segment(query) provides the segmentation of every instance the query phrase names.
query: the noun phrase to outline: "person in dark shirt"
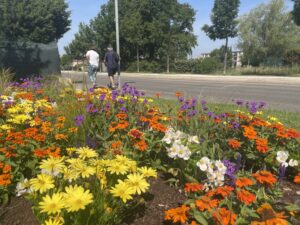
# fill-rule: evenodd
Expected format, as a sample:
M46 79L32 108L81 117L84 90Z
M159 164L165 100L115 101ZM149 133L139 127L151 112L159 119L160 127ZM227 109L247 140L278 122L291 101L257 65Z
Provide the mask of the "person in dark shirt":
M119 69L119 57L117 53L113 50L112 46L108 46L107 51L104 58L104 62L107 68L108 75L110 82L110 87L113 89L117 88L116 87L114 79L114 76Z

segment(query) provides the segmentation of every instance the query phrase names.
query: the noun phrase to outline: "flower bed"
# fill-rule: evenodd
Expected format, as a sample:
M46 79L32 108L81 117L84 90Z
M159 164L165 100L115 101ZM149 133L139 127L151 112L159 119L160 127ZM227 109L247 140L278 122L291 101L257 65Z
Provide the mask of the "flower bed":
M5 203L13 195L25 195L33 204L34 213L42 224L120 224L128 214L133 213L135 208L144 202L145 194L149 188L149 177L156 178L156 169L165 175L169 184L184 188L188 200L180 207L166 210L165 219L176 224L263 224L267 223L282 224L295 223L299 210L299 205L277 204L282 194L280 183L285 179L299 184L300 136L298 131L286 127L273 117L264 117L262 109L266 103L237 101L237 111L217 114L209 110L204 99L200 102L196 99L185 99L181 93L176 93L179 105L175 115L170 110L159 108L153 99L146 98L144 93L126 84L119 90L110 91L104 88L92 89L86 92L69 88L63 88L55 95L38 80L32 81L26 80L21 83L15 83L1 95L0 122L0 176L1 204Z

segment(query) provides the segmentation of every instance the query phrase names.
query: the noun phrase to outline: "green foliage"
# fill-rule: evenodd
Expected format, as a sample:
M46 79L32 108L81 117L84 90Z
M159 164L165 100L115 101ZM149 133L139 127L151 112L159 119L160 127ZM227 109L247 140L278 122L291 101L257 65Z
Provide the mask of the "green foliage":
M12 81L14 76L14 75L10 69L1 69L0 72L0 93L3 93L7 87L8 83Z
M0 7L0 39L2 38L8 40L19 40L36 42L41 43L48 43L57 40L62 37L64 33L68 31L71 23L70 18L70 12L68 11L68 4L63 0L47 0L43 1L37 0L2 0Z
M159 73L163 72L163 69L162 64L156 61L151 61L143 60L139 62L140 71L143 72L148 72ZM136 62L133 62L129 64L127 70L125 71L131 72L135 72L136 70Z
M175 72L184 73L192 73L193 69L197 63L197 60L193 60L191 59L189 60L176 60L174 63L174 70Z
M244 53L244 57L245 61L252 65L257 66L271 59L276 59L283 60L285 53L293 49L300 44L300 28L295 25L290 14L285 9L284 0L272 0L268 5L262 4L245 15L240 19L239 28L239 47Z
M182 4L175 0L156 0L152 1L142 0L125 0L119 2L119 10L120 30L120 34L122 67L126 69L128 64L136 60L139 55L143 55L146 60L153 61L160 60L165 63L168 57L170 61L176 58L186 58L187 55L196 44L196 37L193 33L193 23L195 19L195 12L189 4ZM67 54L75 58L81 58L91 43L96 44L103 55L108 44L115 46L114 1L110 1L106 4L102 5L100 13L87 25L80 24L79 30L71 44L65 48Z
M60 60L61 62L61 67L63 68L67 68L71 67L72 59L69 55L64 54L61 58Z
M207 74L211 73L215 71L219 68L219 64L217 60L214 58L209 58L211 57L207 58L206 58L200 61L198 59L198 63L196 63L193 69L193 73L206 74Z
M299 26L300 26L300 0L292 0L294 3L294 7L292 12L294 19L295 23Z
M211 26L207 25L207 24L203 26L202 30L207 34L209 38L213 40L220 39L226 39L225 46L224 70L226 74L227 64L228 42L228 38L232 38L237 36L237 25L238 23L236 19L238 15L239 8L240 2L239 0L215 0L214 5L212 12L211 18L212 24Z
M219 39L226 39L230 37L232 38L236 36L237 34L237 23L236 19L238 15L238 9L240 4L240 0L215 0L214 5L212 12L211 18L212 24L211 26L205 25L204 25L202 29L208 35L210 39L214 40Z

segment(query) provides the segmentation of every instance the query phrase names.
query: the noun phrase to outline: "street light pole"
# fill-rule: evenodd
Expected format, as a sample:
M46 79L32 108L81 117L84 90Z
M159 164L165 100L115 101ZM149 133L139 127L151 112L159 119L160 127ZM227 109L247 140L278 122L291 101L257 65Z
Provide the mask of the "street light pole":
M120 59L120 51L119 34L119 15L118 4L118 0L115 0L115 20L116 36L116 47L117 53L119 56ZM121 87L120 70L120 61L119 59L119 63L118 78L118 86Z

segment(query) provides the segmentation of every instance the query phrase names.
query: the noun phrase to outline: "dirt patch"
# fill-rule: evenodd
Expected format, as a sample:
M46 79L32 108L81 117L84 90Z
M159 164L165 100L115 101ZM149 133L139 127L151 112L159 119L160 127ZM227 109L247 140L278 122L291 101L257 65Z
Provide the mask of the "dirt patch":
M22 198L13 197L10 202L9 205L4 208L0 208L0 214L3 218L0 219L0 224L3 225L40 225L40 224L34 215L31 208L31 204L26 200Z
M164 211L172 208L180 206L186 199L185 195L175 188L171 187L167 184L165 182L161 177L151 182L151 187L148 194L146 195L145 200L146 200L145 205L135 217L131 217L125 222L121 225L165 225L169 223L163 221L165 216Z

